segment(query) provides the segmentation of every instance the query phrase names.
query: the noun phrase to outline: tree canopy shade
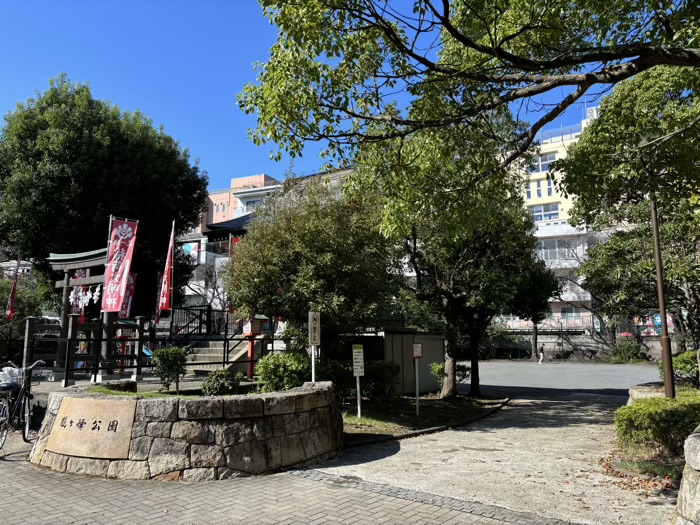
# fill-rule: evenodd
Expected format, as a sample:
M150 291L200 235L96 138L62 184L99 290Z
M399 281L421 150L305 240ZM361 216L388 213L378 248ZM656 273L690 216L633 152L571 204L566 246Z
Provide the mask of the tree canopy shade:
M267 63L257 65L257 83L247 85L238 100L244 111L258 114L258 126L249 134L255 143L276 142L281 150L273 153L278 159L284 150L292 156L301 154L305 140L329 140L328 154L344 159L352 158L353 147L361 143L409 135L420 129L444 129L462 123L490 132L483 115L501 106L517 107L525 113L540 110L530 129L513 134L504 165L526 151L540 129L589 92L599 92L623 80L662 65L673 66L700 66L700 9L694 0L508 0L496 3L490 0L419 0L399 2L384 0L260 0L265 15L278 29L278 40ZM538 96L553 93L554 102L546 105Z
M152 122L140 113L123 112L109 102L92 98L89 86L73 83L63 76L51 81L49 89L28 100L6 116L0 135L0 243L13 253L42 264L51 252L72 253L93 250L106 245L110 215L141 220L132 270L138 274L134 310L144 314L153 310L155 301L156 273L164 263L172 221L175 220L177 231L184 232L197 224L207 196L207 176L190 163L188 152L162 130L154 129Z
M307 321L309 311L321 311L322 327L322 346L327 353L338 334L355 333L369 326L375 326L380 316L390 311L392 299L397 289L398 259L395 245L380 234L378 226L379 208L374 204L343 199L339 188L311 180L297 186L289 180L284 192L272 196L256 212L256 217L244 239L237 244L228 269L226 286L230 303L243 317L257 314L282 316L298 331Z

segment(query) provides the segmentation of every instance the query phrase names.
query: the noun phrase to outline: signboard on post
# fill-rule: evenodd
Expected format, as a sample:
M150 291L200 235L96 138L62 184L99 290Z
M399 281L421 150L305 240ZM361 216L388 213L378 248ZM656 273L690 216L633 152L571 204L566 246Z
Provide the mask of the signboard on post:
M356 377L360 377L365 375L364 370L364 366L363 345L352 345L353 359L353 375Z
M352 345L353 363L353 373L356 378L357 404L358 414L358 418L361 418L361 400L360 377L364 375L364 366L363 345Z
M423 356L423 344L421 343L414 343L413 346L413 358L415 359L422 358Z
M419 378L418 359L421 359L423 356L423 343L413 343L413 353L415 374L416 404L416 416L419 416L419 401L420 395Z
M316 312L310 311L308 320L309 328L309 346L318 346L321 344L320 339L320 312Z

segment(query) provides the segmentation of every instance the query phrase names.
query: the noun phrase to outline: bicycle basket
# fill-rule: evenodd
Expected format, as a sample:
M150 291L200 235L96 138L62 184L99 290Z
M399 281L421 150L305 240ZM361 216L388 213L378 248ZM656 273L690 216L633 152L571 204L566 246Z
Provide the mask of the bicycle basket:
M22 383L22 374L20 369L11 367L4 367L0 372L0 383L14 383L18 385Z

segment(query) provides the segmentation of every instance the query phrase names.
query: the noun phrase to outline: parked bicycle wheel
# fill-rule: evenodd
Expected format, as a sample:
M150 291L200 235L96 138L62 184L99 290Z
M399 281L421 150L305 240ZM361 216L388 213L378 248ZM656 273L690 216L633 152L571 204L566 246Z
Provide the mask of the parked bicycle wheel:
M0 450L3 447L10 429L9 426L9 405L7 399L3 397L0 397Z
M31 401L27 395L23 396L22 417L23 417L22 434L23 440L27 443L32 442L29 438L31 421Z

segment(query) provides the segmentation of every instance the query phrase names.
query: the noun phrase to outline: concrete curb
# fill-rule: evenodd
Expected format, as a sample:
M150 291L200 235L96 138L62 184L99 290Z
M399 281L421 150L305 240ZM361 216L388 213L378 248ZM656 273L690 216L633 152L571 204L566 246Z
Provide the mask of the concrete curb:
M396 441L439 432L467 425L485 418L502 408L511 401L511 397L506 397L502 403L490 409L486 412L477 416L463 420L458 421L447 425L433 427L395 435L386 435L364 439L351 443L345 440L344 445L347 448L352 448L376 444L391 441Z

